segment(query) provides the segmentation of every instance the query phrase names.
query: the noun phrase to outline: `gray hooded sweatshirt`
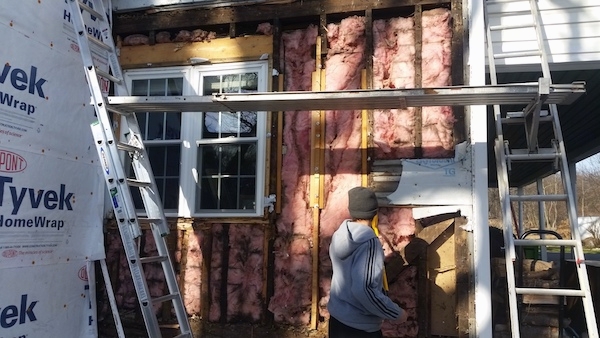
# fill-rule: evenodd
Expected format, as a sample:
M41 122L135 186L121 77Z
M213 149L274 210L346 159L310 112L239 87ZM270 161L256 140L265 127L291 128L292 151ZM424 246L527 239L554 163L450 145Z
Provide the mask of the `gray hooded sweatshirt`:
M374 332L380 330L384 319L398 319L404 310L391 300L383 291L383 278L384 256L382 246L378 238L370 227L362 224L346 220L340 226L333 235L329 250L330 258L332 262L333 275L331 283L330 297L327 308L331 316L346 325L367 332Z

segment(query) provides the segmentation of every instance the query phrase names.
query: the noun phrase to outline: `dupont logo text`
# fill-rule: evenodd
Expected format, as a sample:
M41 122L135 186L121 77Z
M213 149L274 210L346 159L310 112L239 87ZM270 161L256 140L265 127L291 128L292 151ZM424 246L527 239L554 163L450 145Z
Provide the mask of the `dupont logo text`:
M17 256L18 255L18 251L14 249L7 249L2 252L2 257L7 258L13 258Z
M0 172L10 173L14 173L23 171L27 166L27 162L21 155L8 151L0 149Z

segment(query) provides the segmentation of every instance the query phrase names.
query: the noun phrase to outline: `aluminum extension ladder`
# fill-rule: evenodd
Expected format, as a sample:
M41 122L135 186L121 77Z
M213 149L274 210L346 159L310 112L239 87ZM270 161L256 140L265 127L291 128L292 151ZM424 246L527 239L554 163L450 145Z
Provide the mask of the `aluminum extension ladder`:
M589 337L598 338L598 330L580 235L577 225L577 213L574 196L556 104L549 104L547 113L541 110L551 81L548 58L543 39L542 23L537 0L484 0L484 10L487 50L491 84L497 85L496 60L523 57L539 57L542 76L539 82L539 99L525 107L521 113L502 113L500 105L493 105L497 136L495 142L495 149L499 192L503 217L507 287L512 337L520 337L520 331L517 295L544 295L581 297ZM543 247L548 246L570 247L573 251L580 289L517 287L515 280L515 246L528 246ZM511 202L539 202L558 201L565 202L571 231L571 239L514 239ZM511 195L509 176L514 165L520 163L530 165L535 162L554 165L553 171L560 172L564 194L547 194L539 189L537 195ZM533 49L513 52L494 53L494 34L515 29L533 29L538 43ZM489 7L507 5L518 6L520 15L531 17L531 21L507 25L490 25L490 16L502 13L494 10ZM509 140L505 139L503 128L509 124L524 126L525 135L518 135L527 141L524 149L512 149ZM551 123L554 134L551 145L544 148L538 141L538 129L541 123ZM515 139L514 143L520 142Z
M190 326L169 254L165 238L169 231L162 204L146 150L143 144L140 130L135 113L123 113L110 108L110 112L122 115L120 129L126 140L116 141L105 99L102 92L98 76L108 79L113 85L117 93L127 95L128 91L123 77L110 27L109 18L101 0L87 0L85 4L78 0L69 0L72 21L82 57L92 102L99 120L91 125L91 127L122 240L149 338L162 337L154 306L170 301L176 315L180 333L177 337L192 337ZM130 187L139 188L145 210L146 220L150 225L156 245L158 256L140 257L137 240L142 234ZM160 264L168 289L168 294L155 298L151 298L142 264ZM83 16L84 12L97 18L101 28L102 38L98 39L87 34ZM107 56L111 73L102 71L94 65L92 45ZM134 168L135 179L127 178L127 164ZM129 154L129 161L124 160L121 151ZM106 288L111 288L108 280Z

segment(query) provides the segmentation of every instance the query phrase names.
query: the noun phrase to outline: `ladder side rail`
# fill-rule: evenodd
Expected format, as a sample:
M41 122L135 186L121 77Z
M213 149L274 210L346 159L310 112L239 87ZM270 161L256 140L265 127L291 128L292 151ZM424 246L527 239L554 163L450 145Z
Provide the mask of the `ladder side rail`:
M118 314L118 310L116 300L108 271L107 265L105 259L101 259L100 262L102 273L106 288L110 306L111 307L114 321L117 332L118 338L125 338L125 334L123 328L120 316Z
M562 132L558 114L558 110L556 104L550 104L549 109L554 120L555 134L557 138L557 143L561 156L560 167L563 184L567 197L567 207L570 225L571 236L577 243L574 248L578 278L580 287L585 295L582 301L587 324L588 334L590 338L598 338L599 334L589 281L581 240L581 236L578 226L576 202L570 175Z
M111 127L111 123L99 83L91 51L92 50L90 45L79 5L79 0L69 0L71 13L76 13L71 19L75 28L75 32L80 49L80 54L82 58L86 77L91 93L92 106L94 106L98 120L103 129L104 135L105 146L109 148L108 155L114 163L121 163L121 158L117 155L118 151L114 133ZM113 166L112 171L119 177L125 177L124 171L122 166ZM135 209L130 199L124 199L123 203L127 206L126 210L130 210ZM134 229L136 237L141 233L139 229ZM136 215L128 215L128 219L132 219ZM85 51L90 51L90 53L85 53Z
M542 30L542 24L543 24L540 11L538 5L537 0L529 0L536 36L536 38L541 54L540 53L542 71L543 77L550 79L551 83L551 74L549 66L548 53L545 46L544 42L544 38Z
M520 338L520 329L517 298L516 287L515 283L516 279L514 263L516 259L514 240L512 233L512 215L511 204L509 196L509 184L507 172L507 166L504 158L504 147L497 138L495 145L495 153L497 165L498 177L498 187L503 217L503 234L505 246L505 257L507 288L509 307L509 311L512 337L516 338Z
M105 99L100 88L98 77L93 59L90 41L86 31L82 15L81 3L77 0L69 1L76 38L80 46L80 51L92 99L99 121L92 126L99 157L103 162L105 179L113 200L113 207L120 223L119 228L127 256L129 265L149 336L154 337L161 337L161 333L142 266L137 246L133 240L141 234L137 219L137 215L119 152L117 146L109 115L105 103ZM107 19L100 21L102 33L109 43L108 48L102 49L108 51L108 58L115 76L109 80L122 76L116 55ZM179 291L170 295L175 309L180 326L186 336L191 336L188 320ZM169 264L161 264L170 290L177 285L170 259L166 259ZM164 239L160 236L154 236L161 240L156 240L156 245L163 253L168 251ZM126 128L139 130L135 115L131 114L134 123L129 123ZM114 85L119 85L126 90L122 77L119 82L113 82ZM153 191L158 191L152 175ZM144 155L146 167L150 168L148 159ZM100 3L101 12L106 13L104 9ZM163 212L161 224L165 224ZM142 143L141 152L145 153Z
M103 171L113 207L118 224L118 228L124 245L124 249L136 291L137 296L147 329L151 337L161 337L158 323L154 314L148 286L145 279L145 274L139 258L138 249L134 240L137 237L135 229L139 229L135 209L130 209L127 205L126 201L131 200L131 196L129 187L123 180L115 179L112 175L115 170L115 163L110 156L104 159L103 164ZM104 149L106 142L102 126L98 123L94 123L91 128L94 137L99 158L103 159L106 152Z
M121 119L125 121L125 127L128 129L126 133L127 143L133 145L140 150L134 153L131 164L137 179L141 181L149 183L150 187L140 187L140 192L148 218L154 220L150 223L155 225L163 237L169 234L169 230L164 212L162 201L153 173L148 153L143 143L140 129L135 114L128 114Z
M102 0L96 0L95 3L99 7L99 11L103 14L103 18L106 23L106 27L103 28L101 33L105 43L112 48L112 52L108 52L108 61L112 75L116 78L122 80L119 82L112 82L115 87L115 92L119 95L129 95L129 91L124 81L123 72L118 59L118 55L117 51L115 47L116 45L112 36L112 30L110 26L112 22L109 17L109 13L107 13ZM79 1L77 0L70 0L73 1Z
M166 242L164 237L169 231L162 203L142 136L135 113L122 115L122 127L125 131L125 138L134 143L138 150L132 153L132 167L137 179L149 183L150 187L139 187L143 202L149 217L157 250L162 258L161 265L170 294L153 300L155 302L162 301L161 298L171 299L177 318L182 337L191 337L191 330ZM106 143L110 148L112 163L120 163L116 171L123 183L127 182L122 159L119 154L104 98L100 90L97 74L90 54L86 62L86 72L97 110L97 114L102 118L100 122L106 134L111 137ZM131 246L130 251L134 257L129 258L130 268L134 268L138 271L136 283L136 291L150 294L141 264L141 260L133 239L141 234L136 211L129 186L124 184L121 190L128 211L134 214L128 218L130 222L135 224L136 233L128 233L132 228L123 228L125 241L125 247ZM115 92L121 95L129 95L129 91L124 80L110 26L109 16L101 0L94 2L102 15L102 21L104 25L101 30L104 42L108 48L108 60L112 76L107 78L113 83ZM140 303L150 337L162 337L150 298L146 296ZM81 14L81 3L77 0L71 0L71 8L77 6L77 14ZM86 34L86 39L77 39L84 42L86 50L91 51ZM80 27L85 27L81 15L76 15L79 19Z

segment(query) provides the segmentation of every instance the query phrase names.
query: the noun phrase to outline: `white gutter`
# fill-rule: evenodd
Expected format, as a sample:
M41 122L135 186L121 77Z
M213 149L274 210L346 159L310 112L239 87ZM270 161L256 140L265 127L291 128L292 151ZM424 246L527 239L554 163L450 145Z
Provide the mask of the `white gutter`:
M480 105L468 107L470 115L470 140L472 148L473 178L473 218L471 224L473 228L473 269L475 281L475 332L471 332L471 337L492 337L493 335L490 264L489 243L488 203L487 136L487 117L486 106ZM472 0L467 2L466 20L468 29L468 42L466 56L468 85L485 85L485 35L483 7L483 0Z

